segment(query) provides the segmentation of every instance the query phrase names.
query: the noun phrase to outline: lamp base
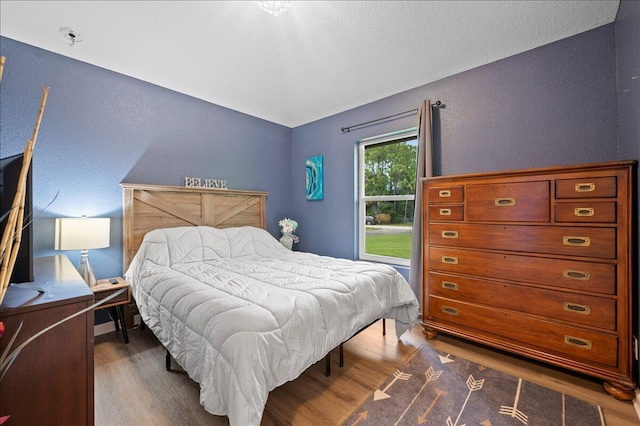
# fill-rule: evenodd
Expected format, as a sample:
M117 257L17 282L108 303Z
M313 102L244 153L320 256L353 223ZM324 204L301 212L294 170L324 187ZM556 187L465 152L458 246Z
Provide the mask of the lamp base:
M81 250L81 259L77 269L80 274L89 287L92 287L96 285L97 281L92 268L89 262L88 254L88 250Z

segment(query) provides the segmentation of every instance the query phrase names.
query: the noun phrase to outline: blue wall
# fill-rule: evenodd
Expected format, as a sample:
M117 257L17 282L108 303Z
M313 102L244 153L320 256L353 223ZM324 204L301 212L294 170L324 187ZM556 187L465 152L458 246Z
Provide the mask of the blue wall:
M91 251L90 256L97 278L122 275L122 207L120 182L182 185L185 176L227 179L229 188L268 191L267 204L268 229L274 236L279 233L277 222L282 216L292 216L290 179L291 129L221 107L110 71L5 38L0 38L0 53L7 58L0 93L0 155L4 157L22 152L32 132L41 99L41 85L51 87L33 157L35 256L59 254L54 251L54 218L82 216L111 217L111 248ZM79 260L79 252L66 252L75 265Z
M622 0L617 14L615 28L615 37L617 68L618 132L619 138L620 154L622 158L640 159L640 8L640 2L633 0ZM636 260L635 288L638 289L638 265L640 261L640 250L638 250L636 236ZM635 317L636 328L633 334L637 336L640 328L640 316L636 308ZM636 291L636 307L640 306L640 291ZM636 200L640 200L640 186L637 193ZM636 218L638 220L636 229L640 229L640 219ZM640 384L640 367L637 379Z
M614 38L614 25L610 24L575 36L465 72L293 129L292 178L294 218L299 222L300 249L339 257L355 258L357 253L355 216L357 211L354 183L356 171L354 148L356 140L416 126L416 117L404 118L362 128L343 134L341 128L416 108L423 99L440 100L447 106L434 112L436 174L442 175L618 160L616 109L616 64ZM305 201L305 158L316 155L324 155L324 201Z
M622 0L619 7L615 27L615 38L617 69L617 93L618 131L621 156L625 158L640 158L640 2L633 0Z

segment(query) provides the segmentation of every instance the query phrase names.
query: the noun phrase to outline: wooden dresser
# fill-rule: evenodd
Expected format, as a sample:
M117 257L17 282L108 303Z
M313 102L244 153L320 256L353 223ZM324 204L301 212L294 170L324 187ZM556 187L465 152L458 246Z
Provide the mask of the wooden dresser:
M424 319L422 324L427 338L435 338L441 331L603 379L605 389L617 399L630 400L634 395L632 335L632 287L633 205L635 161L428 178L423 180Z
M6 425L92 425L94 421L94 342L93 338L94 312L90 310L56 327L33 341L23 349L0 383L0 416L10 415ZM20 323L24 324L12 348L16 348L28 338L50 325L92 305L95 296L66 256L34 258L34 282L29 284L42 288L46 293L41 294L30 289L9 287L0 309L0 320L4 322L6 329L0 341L0 353L4 350Z

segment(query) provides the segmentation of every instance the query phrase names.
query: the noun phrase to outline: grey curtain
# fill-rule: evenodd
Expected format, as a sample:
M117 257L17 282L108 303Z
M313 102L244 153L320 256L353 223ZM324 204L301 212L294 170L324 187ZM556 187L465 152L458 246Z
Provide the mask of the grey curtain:
M432 130L432 109L430 100L425 100L418 109L418 157L414 216L413 223L413 233L409 283L418 298L420 305L420 312L423 312L423 300L422 296L423 280L422 226L422 189L420 179L424 177L429 177L433 176Z

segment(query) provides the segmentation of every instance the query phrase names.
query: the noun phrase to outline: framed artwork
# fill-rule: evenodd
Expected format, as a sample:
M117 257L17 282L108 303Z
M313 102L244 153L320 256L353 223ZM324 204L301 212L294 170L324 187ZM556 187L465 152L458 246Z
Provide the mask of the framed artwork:
M310 157L306 159L306 196L307 200L323 200L323 156L316 156L314 157Z

